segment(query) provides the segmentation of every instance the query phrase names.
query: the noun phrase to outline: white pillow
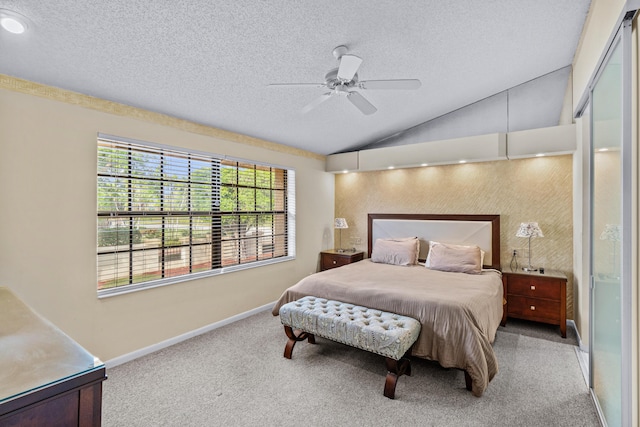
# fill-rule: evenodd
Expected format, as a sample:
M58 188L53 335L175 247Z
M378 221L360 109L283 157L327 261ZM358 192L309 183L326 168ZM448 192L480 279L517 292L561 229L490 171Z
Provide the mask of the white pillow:
M481 250L478 246L456 245L431 241L429 253L427 259L426 266L431 269L435 270L453 272L459 272L473 274L479 274L482 270L482 257Z
M416 236L411 238L387 239L376 239L371 256L371 262L399 265L413 265L417 264L418 260L420 242Z

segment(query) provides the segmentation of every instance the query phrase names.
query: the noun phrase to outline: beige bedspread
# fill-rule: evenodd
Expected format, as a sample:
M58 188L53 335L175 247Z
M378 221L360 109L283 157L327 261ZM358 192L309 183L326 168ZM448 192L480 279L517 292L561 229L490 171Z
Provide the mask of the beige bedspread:
M366 260L307 276L295 285L287 289L274 306L272 313L277 316L282 305L308 295L337 300L412 317L420 321L422 328L412 352L413 356L438 361L444 368L458 368L467 371L472 380L472 394L480 397L499 369L492 345L502 317L503 295L501 276L499 272L491 270L478 275L435 271L421 266L399 266L376 263Z

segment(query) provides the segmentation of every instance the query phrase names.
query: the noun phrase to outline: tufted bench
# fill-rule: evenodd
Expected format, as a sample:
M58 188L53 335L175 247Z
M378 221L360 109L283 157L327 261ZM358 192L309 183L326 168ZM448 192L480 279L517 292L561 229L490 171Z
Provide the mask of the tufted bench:
M315 335L384 356L388 373L385 380L384 396L393 399L398 377L404 374L411 375L410 361L407 356L411 347L418 337L420 330L420 323L412 318L352 304L310 296L283 305L279 311L280 318L289 339L284 349L284 357L290 359L295 342L306 340L315 345Z

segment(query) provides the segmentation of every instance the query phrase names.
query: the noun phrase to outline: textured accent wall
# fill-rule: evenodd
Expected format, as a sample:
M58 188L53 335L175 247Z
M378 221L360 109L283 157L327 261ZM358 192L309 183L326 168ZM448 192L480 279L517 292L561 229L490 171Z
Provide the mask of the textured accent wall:
M518 249L519 254L518 261L521 266L527 262L528 239L515 237L519 223L527 221L537 221L546 237L532 240L531 251L533 265L564 272L568 278L567 301L567 317L573 319L573 292L572 155L454 165L341 174L335 176L335 216L347 218L349 229L342 232L343 247L355 246L366 251L367 233L367 214L372 213L492 214L501 215L501 257L503 268L508 270L513 249Z

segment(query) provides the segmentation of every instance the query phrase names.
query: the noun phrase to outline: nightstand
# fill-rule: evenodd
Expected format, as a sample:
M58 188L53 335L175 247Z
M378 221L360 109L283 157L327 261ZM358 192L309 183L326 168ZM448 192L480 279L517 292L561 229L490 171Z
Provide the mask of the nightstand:
M566 338L566 289L567 279L566 275L558 271L545 270L546 273L518 271L513 272L503 270L503 284L506 288L507 300L507 317L536 321L560 326L561 337Z
M336 250L327 250L321 252L321 256L320 269L322 271L338 267L362 260L364 257L364 251L357 251L353 252L351 251L339 252Z

